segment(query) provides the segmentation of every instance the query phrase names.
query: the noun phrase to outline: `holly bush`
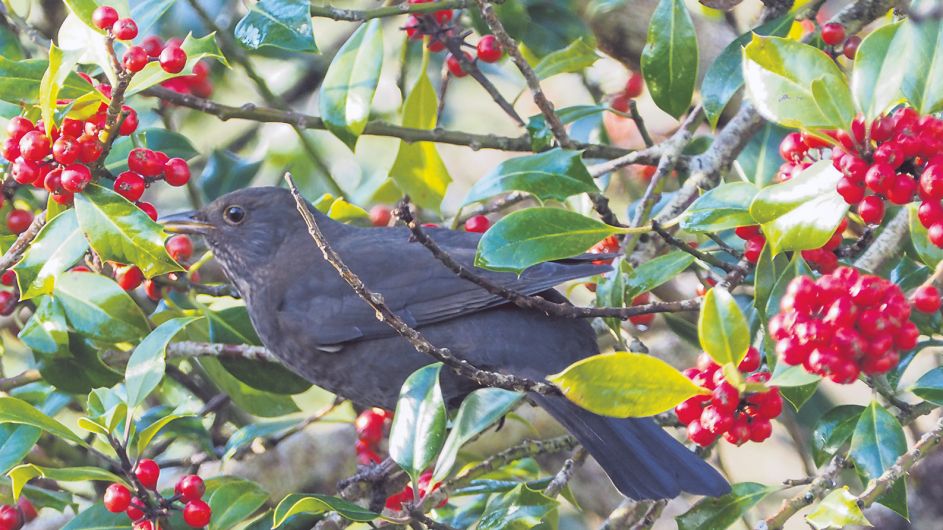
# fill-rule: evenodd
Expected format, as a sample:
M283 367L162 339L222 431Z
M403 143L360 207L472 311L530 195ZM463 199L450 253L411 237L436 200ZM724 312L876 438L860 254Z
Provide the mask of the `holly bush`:
M943 258L943 12L930 0L778 1L650 1L415 0L335 6L304 0L70 0L47 2L3 0L0 24L0 114L5 121L0 249L3 356L0 383L0 530L44 524L72 530L110 528L299 529L391 524L434 529L553 528L572 515L587 482L609 488L603 476L572 478L586 456L571 436L505 442L494 425L529 423L519 385L477 389L451 410L442 399L437 358L408 378L395 411L354 408L282 367L256 336L243 301L200 241L166 233L158 218L196 208L230 191L275 181L288 168L315 207L341 222L385 227L405 220L416 239L436 252L423 228L430 225L482 233L474 263L480 268L519 273L536 264L594 252L607 272L566 285L567 294L586 305L543 307L540 299L502 290L508 303L594 320L603 350L540 382L590 411L613 417L652 417L712 464L787 447L806 467L785 481L737 482L720 498L631 501L594 512L611 527L650 528L669 510L680 529L777 528L802 519L817 530L869 524L876 503L908 518L908 495L920 492L907 475L943 440L943 421L927 421L943 404L943 373L930 349L940 345ZM238 465L271 454L277 475L329 473L329 487L275 491ZM296 468L279 460L307 431L338 426L316 438L331 471ZM762 452L738 453L748 443Z

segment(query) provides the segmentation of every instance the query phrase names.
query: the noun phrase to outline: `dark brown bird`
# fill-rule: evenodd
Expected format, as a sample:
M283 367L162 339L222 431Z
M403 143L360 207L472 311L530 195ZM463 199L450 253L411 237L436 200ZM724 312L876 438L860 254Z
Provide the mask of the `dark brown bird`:
M245 299L251 319L262 341L284 364L316 385L365 406L394 408L402 382L415 370L433 361L375 318L374 311L357 296L323 257L311 238L288 190L277 188L252 188L229 193L196 212L167 222L171 231L202 234L226 273ZM443 266L403 228L362 228L333 221L309 205L324 236L342 259L370 289L383 295L386 305L437 345L483 369L537 379L559 372L576 360L599 353L594 332L586 320L548 317L540 312L521 309L457 276ZM565 426L603 467L621 493L636 499L672 498L682 491L717 496L730 490L720 474L647 418L619 419L594 415L563 398L535 395L530 397ZM567 300L552 288L561 282L600 273L606 269L591 262L599 257L586 255L531 267L519 275L475 269L477 273L510 288L558 302ZM472 268L479 234L432 228L429 235L457 261ZM477 386L445 369L441 378L442 394L452 407Z

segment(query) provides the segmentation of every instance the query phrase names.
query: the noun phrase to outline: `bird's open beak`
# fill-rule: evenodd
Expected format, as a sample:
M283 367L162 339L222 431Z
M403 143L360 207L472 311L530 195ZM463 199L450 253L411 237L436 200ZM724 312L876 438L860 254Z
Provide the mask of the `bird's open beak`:
M212 225L203 221L198 218L198 212L193 211L183 212L174 214L161 218L159 222L164 225L164 230L171 233L194 234L206 234L212 227Z

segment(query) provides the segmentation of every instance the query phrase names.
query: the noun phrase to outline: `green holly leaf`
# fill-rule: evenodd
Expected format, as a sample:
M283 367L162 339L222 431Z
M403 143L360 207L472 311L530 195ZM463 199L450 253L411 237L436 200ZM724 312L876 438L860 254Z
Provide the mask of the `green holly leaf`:
M699 54L695 28L683 0L660 0L650 20L645 47L642 52L641 67L648 89L657 106L677 119L685 113L690 105L697 79L698 59Z
M771 184L783 162L779 154L779 146L784 137L791 131L770 122L764 122L763 127L755 134L751 136L747 144L741 152L736 161L742 171L745 178L759 188L765 187Z
M597 414L616 417L648 417L664 412L691 397L706 392L668 364L654 356L627 352L615 352L591 356L574 363L558 374L551 375L546 378L559 387L566 397L580 406Z
M851 84L856 103L864 112L865 116L869 121L876 118L902 98L901 87L904 77L913 65L908 61L900 61L900 47L892 44L901 40L897 38L900 23L882 26L870 33L862 40L856 53Z
M439 384L439 374L443 364L435 363L416 370L405 381L400 392L390 432L389 443L389 455L410 476L414 483L422 472L434 463L445 441L447 417L444 401Z
M22 258L13 268L16 273L21 300L26 300L44 294L52 294L56 275L66 271L82 258L88 249L88 244L78 224L74 210L70 209L58 215L45 225L27 249Z
M757 187L747 182L736 182L723 184L705 193L689 206L681 221L681 228L689 232L713 232L743 226L755 224L749 212L750 204L758 192Z
M477 526L477 530L514 530L528 528L543 528L548 527L544 522L554 517L557 501L544 495L539 491L530 488L525 484L520 484L506 493L494 496L490 499Z
M901 426L897 419L875 401L863 410L856 425L851 441L850 457L859 473L865 480L876 479L897 462L897 458L907 450L906 439ZM899 480L877 500L907 519L906 485L903 480Z
M934 404L943 405L943 367L938 367L930 370L923 375L908 389L917 396Z
M835 189L836 185L843 174L833 167L830 159L817 162L788 181L764 188L755 196L750 206L750 213L756 223L760 224L774 255L784 251L790 251L821 248L833 235L848 210L848 205Z
M930 114L943 110L943 60L943 21L938 17L931 17L918 22L909 19L904 22L899 30L900 40L895 39L892 48L893 57L905 71L901 89L905 97L920 114Z
M694 262L694 256L679 250L662 255L643 263L628 274L625 280L625 298L630 300L639 295L652 290L678 276Z
M296 52L317 52L311 21L310 4L307 0L262 0L249 6L249 11L235 26L235 36L244 47L254 50L270 47L283 49Z
M567 258L581 253L608 236L622 232L620 228L611 226L574 212L556 208L530 208L516 211L503 218L486 232L479 242L475 265L493 270L520 272L533 265L547 261Z
M918 206L915 204L908 205L910 235L911 241L921 262L931 268L935 268L940 261L943 260L943 250L932 243L929 239L928 230L920 221L918 215Z
M466 205L487 199L508 191L519 191L529 193L541 201L554 200L562 201L571 196L581 193L599 192L599 189L583 163L579 152L556 148L542 153L509 159L501 163L490 172L476 182L468 193L463 204Z
M175 335L198 317L181 317L169 320L161 324L145 337L132 352L126 368L125 375L128 407L133 409L142 403L145 398L158 386L163 378L166 366L165 355L167 347Z
M757 483L745 482L732 485L731 492L720 497L706 497L700 500L686 512L676 518L679 530L718 529L727 528L731 526L751 508L779 489Z
M113 513L107 510L101 502L99 502L83 510L73 518L69 520L61 530L87 530L91 529L100 530L128 530L130 523L126 513ZM27 490L27 494L32 502L33 498Z
M751 338L748 324L735 299L726 289L716 287L708 291L704 298L698 322L698 334L702 348L718 365L723 366L729 364L738 365L745 355L750 346Z
M206 480L206 491L203 500L209 504L212 511L212 518L206 530L229 530L236 527L263 506L268 499L269 495L260 485L252 481L241 478L228 476L219 476Z
M144 315L139 307L124 290L119 287L113 280L97 274L82 272L66 272L58 277L53 293L54 298L60 303L72 330L93 339L111 343L124 342L142 337L148 332L148 325Z
M180 47L187 53L187 63L181 72L174 74L169 73L163 70L157 61L151 62L133 77L126 92L128 96L136 94L150 87L172 78L193 75L193 66L204 58L214 58L228 67L228 63L216 41L214 32L200 38L195 38L189 33Z
M595 49L584 41L582 37L571 43L565 48L552 52L541 59L534 67L534 71L540 80L562 73L580 72L594 64L600 58Z
M11 423L32 426L57 437L82 446L87 446L86 442L63 424L45 414L27 402L13 397L0 397L0 424Z
M290 494L280 501L274 510L272 528L277 528L283 525L290 517L300 514L311 514L318 515L330 512L335 512L348 520L358 522L369 522L379 518L380 514L372 512L358 505L337 497L317 494Z
M344 44L334 57L325 75L319 95L319 104L322 119L329 130L353 150L366 125L382 68L384 52L383 44L382 23L380 19L374 19L360 26ZM303 2L306 13L309 8L307 2Z
M56 468L42 467L32 464L24 464L14 468L7 473L12 482L13 493L14 499L18 498L28 480L36 478L43 478L54 481L65 482L75 482L98 481L113 482L127 485L126 481L117 475L101 468L88 466L84 467Z
M85 234L92 248L104 259L126 264L136 264L147 278L170 272L184 270L168 254L163 244L167 236L159 224L155 222L139 208L116 192L96 184L89 184L81 194L75 194L75 210L79 226Z
M815 425L812 435L813 457L817 466L821 466L830 458L839 452L851 438L864 408L858 405L841 405L831 409L822 416Z
M16 104L26 103L35 104L39 102L40 96L40 84L49 66L48 60L42 59L32 59L16 61L0 56L0 100ZM68 73L60 86L58 96L64 99L73 99L82 97L92 91L92 86L72 71Z
M814 47L789 39L754 35L751 42L745 47L743 68L747 94L762 116L783 126L794 128L823 128L842 129L847 128L855 113L851 92L842 72L828 54ZM813 83L824 78L828 80L825 91L819 89L818 98L813 90ZM822 96L829 96L827 101L821 100Z
M234 404L249 413L261 417L277 417L296 412L300 410L291 397L258 390L244 383L229 373L217 358L211 357L203 357L199 359L199 363L211 381L231 398Z

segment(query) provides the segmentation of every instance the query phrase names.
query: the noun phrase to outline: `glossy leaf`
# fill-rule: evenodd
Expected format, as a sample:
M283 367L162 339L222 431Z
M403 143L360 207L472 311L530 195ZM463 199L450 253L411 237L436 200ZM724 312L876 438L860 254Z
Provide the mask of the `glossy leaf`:
M369 215L367 211L360 207L347 201L341 197L337 197L331 204L327 212L328 216L332 219L347 224L352 224L364 226L371 226Z
M810 373L801 366L788 366L783 363L778 363L774 371L773 375L768 384L773 386L777 386L782 388L797 387L803 386L819 382L822 377Z
M16 61L0 56L0 100L17 104L24 103L35 104L39 102L40 83L49 65L48 61L43 59L32 59ZM91 86L74 72L70 72L60 87L58 97L66 99L72 99L80 97L92 91Z
M276 435L298 426L302 420L288 419L290 420L279 420L267 422L253 423L242 427L229 436L225 447L223 453L222 459L224 462L234 457L238 451L251 444L254 440Z
M570 257L584 252L596 243L613 234L620 233L620 229L571 211L555 208L530 208L516 211L506 216L488 230L479 242L475 264L488 269L519 272L537 263Z
M390 170L390 175L398 188L408 195L418 206L438 211L447 189L452 180L444 163L438 153L436 145L431 142L412 142L401 141L396 158ZM428 60L428 55L424 58L422 72L407 97L402 108L402 126L426 130L435 128L437 122L438 100L435 90L426 73Z
M789 264L784 254L773 258L770 249L769 245L764 245L754 271L754 305L763 321L767 320L770 315L767 314L767 305L777 281Z
M326 126L336 136L343 141L353 150L368 120L373 99L378 84L383 62L384 51L381 19L375 19L361 25L342 46L333 59L325 75L319 97L320 112ZM306 2L302 0L303 9L306 14L309 8ZM260 2L260 6L266 2Z
M761 190L754 198L750 206L750 213L755 221L760 224L774 255L784 251L821 248L831 238L848 210L848 205L834 189L842 175L827 159L814 164L790 180Z
M252 388L234 377L225 369L218 359L210 357L204 357L199 360L200 366L204 369L211 381L227 394L238 407L254 415L262 417L276 417L300 411L291 397L266 392Z
M18 336L34 353L48 356L68 354L69 339L66 318L62 308L53 297L47 296L41 298L33 314L21 330Z
M726 106L743 85L742 58L742 49L751 39L753 34L762 35L785 36L792 25L795 15L790 12L778 18L765 23L740 36L728 45L717 57L705 73L701 86L701 96L705 114L712 127L716 127L718 121Z
M244 47L255 50L267 47L273 47L298 52L318 52L311 24L310 3L306 0L262 0L250 6L248 14L239 21L235 28L235 36Z
M783 162L779 152L779 146L784 137L790 132L789 130L770 122L764 122L763 127L755 134L751 136L748 142L736 160L745 177L757 187L762 188L771 184Z
M104 32L75 14L69 14L61 24L59 28L56 40L63 53L63 61L65 70L75 70L75 64L92 65L102 70L109 84L115 86L118 81L114 70L112 66L106 39ZM91 109L93 113L97 110L97 104ZM108 99L102 98L107 103Z
M0 474L5 474L12 468L21 463L26 456L33 450L42 433L42 429L29 425L0 425Z
M8 472L8 476L11 478L14 498L18 498L26 482L34 478L44 478L55 481L66 482L105 481L127 484L122 478L104 469L96 467L84 467L56 468L42 467L32 464L24 464L14 468Z
M873 402L863 410L855 427L851 442L850 456L859 474L868 479L876 479L897 462L897 458L907 450L905 435L898 420L877 402ZM906 487L903 480L899 480L885 493L877 501L907 518Z
M93 28L97 31L101 31L92 24L92 16L95 9L100 5L105 5L106 1L90 0L64 0L70 11L91 28ZM121 16L128 16L129 12L127 0L118 0L112 1L108 0L107 4L115 8Z
M261 160L251 161L240 157L228 151L214 150L209 156L201 174L197 180L198 186L206 202L211 201L226 193L249 186L261 167Z
M101 502L100 502L84 509L73 518L69 520L61 530L128 530L130 527L130 521L125 513L113 513L107 510Z
M555 139L551 130L547 124L545 118L542 113L529 117L526 127L531 140L532 150L536 152L549 149L554 145ZM600 105L577 105L558 109L556 113L561 123L568 125L584 121L593 117L601 124L602 113L608 111L611 107Z
M135 0L130 7L130 15L137 23L139 34L148 34L148 32L177 0Z
M589 45L581 38L572 42L565 48L552 52L541 59L534 67L535 74L542 80L558 74L579 72L593 65L599 57L596 52L595 48Z
M445 405L439 384L440 362L419 369L409 376L401 388L389 436L389 456L406 471L414 482L420 474L434 462L444 443L447 418Z
M184 414L171 414L163 417L151 424L140 432L137 437L137 441L136 445L138 454L141 455L153 439L159 434L161 430L169 424L179 419L189 417L193 417L196 415L189 413Z
M694 25L683 0L660 0L652 16L648 29L646 44L642 51L641 65L647 88L656 104L663 110L676 118L685 113L690 105L697 77L699 51Z
M146 334L148 330L147 322L141 310L126 292L110 279L100 275L81 272L66 272L58 277L53 295L60 304L72 329L90 338L107 342L122 342L137 339Z
M42 118L45 123L54 123L54 113L56 109L61 85L64 81L70 70L72 65L64 56L63 52L54 42L49 47L48 58L49 58L48 67L41 80L39 90L39 104Z
M799 253L795 253L788 266L783 269L770 292L766 307L766 315L770 317L780 312L780 302L785 293L790 281L797 276L802 275L811 276L812 272Z
M921 223L917 214L917 204L908 205L910 234L911 241L921 261L927 266L934 269L940 261L943 260L943 250L930 242L927 228Z
M196 63L205 58L214 58L228 67L228 63L216 41L215 33L211 33L203 37L195 38L191 34L186 37L181 47L187 54L187 61L183 70L175 74L168 73L161 68L158 62L151 62L142 70L135 75L129 85L126 94L130 96L169 79L193 74L193 67Z
M742 360L750 346L751 338L748 324L736 301L728 291L719 287L710 289L704 298L698 321L698 334L702 348L717 364L722 366L731 363L736 366Z
M520 484L509 492L494 496L490 499L477 526L477 530L512 530L528 528L539 528L543 527L542 523L549 517L556 506L557 502L524 484Z
M676 518L679 530L722 529L730 527L751 508L778 489L776 488L753 482L745 482L732 485L731 492L720 497L706 497L698 501L692 508L682 515Z
M110 387L121 381L122 375L104 363L99 356L100 346L94 347L83 337L77 334L70 334L67 346L67 356L41 356L38 367L44 380L63 392L76 393L80 394L88 392L95 388Z
M917 380L910 389L911 392L923 399L935 404L943 405L943 368L937 367L928 371Z
M35 239L29 246L21 259L13 268L16 274L21 300L33 298L39 295L52 293L55 282L55 276L67 270L83 257L88 248L88 244L78 224L74 210L70 209L55 217L43 227Z
M439 482L446 477L451 470L461 447L470 441L509 412L520 402L523 397L521 393L495 388L482 388L472 392L463 400L452 422L452 426L442 448L435 465L432 483Z
M169 255L164 246L166 235L159 224L150 219L142 210L114 191L95 184L91 184L80 194L75 195L75 210L79 226L86 235L91 246L103 259L115 261L120 263L137 265L147 278L170 272L184 270Z
M358 505L337 497L317 494L291 494L282 499L274 510L272 528L278 528L291 516L303 513L319 515L330 512L335 512L348 520L358 522L369 522L381 517L376 513L372 512Z
M901 87L904 77L912 65L909 61L902 61L899 53L901 49L892 45L903 40L897 37L900 23L885 25L868 34L861 42L856 53L851 82L852 90L858 105L863 111L867 120L873 120L902 98Z
M212 510L212 518L206 530L230 530L246 519L264 505L268 497L268 493L259 485L252 481L241 478L228 476L220 476L206 480L206 491L203 500L209 504Z
M147 396L158 386L163 378L166 365L165 355L167 347L175 335L190 323L194 321L197 317L181 317L169 320L161 324L144 338L133 351L129 359L125 374L128 407L133 409L142 403Z
M836 454L852 437L859 418L864 410L864 407L857 405L839 405L826 412L816 424L812 434L813 456L816 466L822 466L828 459Z
M834 116L854 116L855 112L851 94L843 75L834 62L826 53L809 45L778 37L763 37L754 35L753 39L744 49L744 75L747 93L761 115L767 119L787 127L798 128L847 128L849 123ZM828 95L832 102L828 107L838 109L828 114L823 113L813 91L813 82L826 76L830 81Z
M542 153L509 159L501 163L490 172L475 183L464 200L465 205L484 200L509 191L519 191L529 193L541 201L554 200L562 201L571 196L581 193L598 192L599 190L584 164L579 152L556 148Z
M714 232L739 226L755 224L749 212L749 205L758 192L755 185L745 182L736 182L723 184L705 193L700 197L686 210L680 226L687 232Z
M903 61L900 53L894 54L900 63L900 67L905 69L905 75L901 87L904 96L920 114L928 114L943 111L943 21L932 17L918 22L909 19L903 23L899 31L905 44L899 47L895 45L895 51L904 51L907 59Z
M597 414L616 417L643 417L656 415L672 408L688 398L700 394L703 390L661 359L650 355L625 352L615 352L594 355L573 363L560 373L548 376L547 379L559 387L566 397L580 406Z
M694 261L694 257L684 251L674 251L644 262L636 268L626 277L625 282L626 293L625 298L630 299L646 292L650 291L675 278L688 268Z
M871 526L871 524L863 514L857 503L857 499L849 490L847 486L843 486L833 491L823 499L815 509L806 518L806 522L813 528L817 530L836 529L842 529L852 526Z

